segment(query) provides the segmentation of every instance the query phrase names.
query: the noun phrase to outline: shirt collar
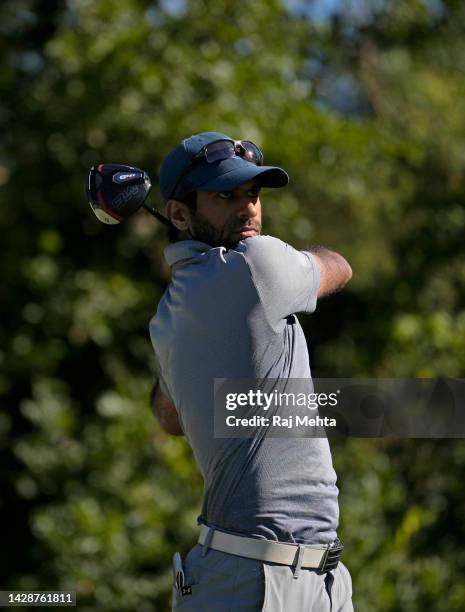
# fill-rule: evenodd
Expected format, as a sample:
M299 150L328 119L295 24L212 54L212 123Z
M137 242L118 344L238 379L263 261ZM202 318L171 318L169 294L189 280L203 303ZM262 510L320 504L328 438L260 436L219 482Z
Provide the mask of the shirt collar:
M171 244L164 249L164 256L169 266L172 267L177 263L186 260L194 258L208 251L213 247L203 242L195 240L183 240Z

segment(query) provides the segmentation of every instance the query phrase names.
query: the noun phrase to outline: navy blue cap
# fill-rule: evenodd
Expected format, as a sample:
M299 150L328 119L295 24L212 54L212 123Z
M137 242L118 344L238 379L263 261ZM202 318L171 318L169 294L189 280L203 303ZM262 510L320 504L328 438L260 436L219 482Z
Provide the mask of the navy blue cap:
M176 193L171 195L174 187L179 178L186 169L194 156L207 144L222 139L235 140L225 134L217 132L204 132L185 139L166 156L161 165L159 176L159 185L163 200L165 204L171 196L181 198L192 191L220 191L231 190L245 182L259 177L260 186L277 188L287 185L289 181L288 175L282 168L269 166L257 166L241 157L237 156L224 160L210 163L205 160L193 166L192 170L182 179L176 189Z

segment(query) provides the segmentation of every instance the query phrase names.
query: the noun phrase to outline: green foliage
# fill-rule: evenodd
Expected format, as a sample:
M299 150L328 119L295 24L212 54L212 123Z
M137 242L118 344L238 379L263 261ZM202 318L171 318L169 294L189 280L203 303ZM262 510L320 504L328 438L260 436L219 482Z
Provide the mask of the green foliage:
M465 10L458 1L361 2L358 14L336 3L337 18L312 20L312 3L230 0L155 3L144 0L77 0L68 3L22 0L1 5L0 126L0 188L2 192L2 291L0 444L3 506L9 526L2 562L3 589L76 589L80 610L167 610L170 592L170 557L175 550L187 551L193 543L203 486L187 442L162 434L151 413L148 398L155 371L147 327L170 275L163 260L164 230L141 212L124 226L100 226L85 202L83 184L89 166L100 161L130 162L149 171L154 178L163 156L183 136L210 128L260 142L269 163L283 165L292 175L289 189L264 194L265 231L301 247L320 242L345 254L355 270L349 289L321 303L315 316L302 320L311 343L314 374L324 376L460 376L465 366L464 195L465 78L463 72ZM355 607L362 611L461 610L465 607L461 472L465 459L462 441L347 440L333 444L341 491L341 536L347 546L347 563L353 574Z

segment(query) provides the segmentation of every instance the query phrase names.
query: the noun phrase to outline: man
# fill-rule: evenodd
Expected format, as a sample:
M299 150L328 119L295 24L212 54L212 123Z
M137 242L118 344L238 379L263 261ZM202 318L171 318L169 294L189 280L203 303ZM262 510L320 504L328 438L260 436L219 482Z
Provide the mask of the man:
M350 574L341 561L337 564L340 549L336 534L338 523L338 491L327 438L268 437L262 430L247 438L214 437L214 379L311 379L307 343L294 312L313 312L318 299L343 287L353 272L343 257L322 247L300 252L272 236L261 236L261 187L279 188L288 184L288 176L282 168L264 166L261 150L250 141L235 141L223 133L207 132L186 138L165 158L160 171L160 188L173 229L165 255L172 272L172 279L149 326L158 368L158 382L152 393L152 407L163 429L173 435L186 435L203 476L205 485L199 542L183 561L175 554L173 598L174 609L208 612L223 610L257 611L352 610Z

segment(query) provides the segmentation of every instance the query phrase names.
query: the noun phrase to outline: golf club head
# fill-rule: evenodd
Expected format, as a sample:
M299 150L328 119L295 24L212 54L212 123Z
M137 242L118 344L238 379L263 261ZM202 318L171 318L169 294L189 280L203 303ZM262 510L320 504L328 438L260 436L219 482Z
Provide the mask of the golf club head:
M100 164L92 167L89 173L86 189L87 197L92 210L100 221L107 224L118 224L139 210L143 205L151 189L151 182L147 173L135 167L119 164Z

